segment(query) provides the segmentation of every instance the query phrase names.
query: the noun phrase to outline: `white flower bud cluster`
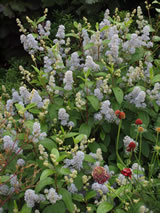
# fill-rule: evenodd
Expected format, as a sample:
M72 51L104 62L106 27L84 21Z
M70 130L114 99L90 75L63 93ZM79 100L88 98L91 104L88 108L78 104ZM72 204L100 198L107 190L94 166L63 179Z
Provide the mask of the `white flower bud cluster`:
M29 136L29 139L32 140L33 143L38 143L40 139L41 140L42 140L48 135L44 132L41 133L41 131L40 124L37 122L36 121L33 125L33 128L32 135Z
M148 209L145 205L141 205L143 206L140 206L139 211L139 213L144 213L148 212L151 213L153 211L149 211L149 207Z
M0 213L3 213L3 209L4 208L0 207Z
M26 50L30 55L34 55L38 50L41 51L43 51L43 47L39 47L38 42L34 37L32 34L28 34L27 36L23 34L20 36L21 43L23 44L24 50Z
M100 70L100 69L99 65L94 62L92 57L91 56L87 56L86 59L84 67L84 70L85 72L88 71L89 68L91 71L95 71L95 72Z
M45 152L45 149L43 145L41 144L39 144L38 148L40 152L41 156L39 158L40 160L44 160L48 161L48 154L49 153Z
M124 77L122 77L123 81L127 83L128 86L133 86L135 82L139 82L137 81L142 80L144 79L144 71L139 67L135 67L135 68L132 66L130 66L128 71Z
M56 36L56 37L60 39L64 39L65 37L65 29L64 25L59 25L58 30Z
M152 102L154 100L159 107L160 105L160 83L155 83L154 88L151 90L147 90L147 95L148 93L149 97L151 100Z
M67 71L65 74L63 81L64 85L65 83L64 89L68 91L72 90L72 85L74 81L73 80L72 71Z
M102 151L99 147L96 151L96 154L97 158L100 162L103 161Z
M77 108L81 110L82 108L83 110L84 105L85 107L86 101L83 97L82 99L82 92L80 91L77 93L76 94L75 103Z
M134 178L135 179L139 181L144 181L145 180L145 176L144 175L145 169L138 164L139 163L134 163L131 168L132 172L133 180L134 182Z
M127 95L125 95L124 99L130 103L135 105L137 108L144 108L146 107L146 103L143 102L145 102L146 94L145 92L140 89L140 87L136 86L133 90L132 92Z
M138 29L140 29L140 30L145 26L147 25L147 21L144 19L141 7L139 5L137 8L137 14L138 20L137 18L136 22L138 25Z
M45 190L45 192L47 200L49 200L49 202L53 204L57 202L57 201L62 199L62 195L59 195L54 188L50 188L49 190Z
M116 180L116 181L118 184L118 185L122 186L120 185L125 185L129 183L129 182L126 177L122 174L119 174Z

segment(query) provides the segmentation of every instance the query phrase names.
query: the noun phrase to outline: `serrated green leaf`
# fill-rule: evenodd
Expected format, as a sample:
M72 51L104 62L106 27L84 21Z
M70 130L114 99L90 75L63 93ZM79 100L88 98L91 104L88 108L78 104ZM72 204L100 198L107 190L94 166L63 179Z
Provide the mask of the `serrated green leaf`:
M159 42L160 41L160 37L158 36L153 36L152 39L154 42Z
M75 200L79 202L83 202L84 200L84 198L82 194L73 194L72 196L73 200Z
M103 27L100 31L100 32L104 32L102 31L109 29L109 25L108 27L107 25Z
M80 134L74 138L74 143L76 144L82 141L85 136L85 134Z
M52 185L54 183L54 179L53 179L49 177L46 178L41 180L37 183L37 184L35 188L35 192L38 193L46 186L48 185Z
M88 138L91 132L91 126L88 124L84 123L82 124L81 125L79 129L79 133L82 134L87 135Z
M144 111L138 113L138 119L139 117L142 121L144 125L145 123L146 127L149 125L150 120L149 116L147 112L142 112Z
M55 171L51 169L47 169L43 171L40 177L40 181L48 177L49 176L54 174L55 172Z
M69 33L64 36L69 37L74 37L78 39L79 39L79 36L77 34L73 33Z
M123 170L124 166L122 164L118 163L117 162L117 167L121 170Z
M154 76L151 81L151 82L153 86L156 82L160 82L160 74L158 74Z
M98 98L92 95L91 96L87 96L88 101L90 102L93 108L97 111L99 110L100 106L100 104Z
M84 50L85 50L89 49L95 45L92 41L91 43L88 43L88 44L84 46Z
M97 213L107 213L108 212L114 207L113 204L110 203L106 201L104 201L101 203L100 204L97 209Z
M45 14L44 16L40 17L36 23L37 25L42 22L46 19L46 18Z
M51 155L52 154L56 157L56 161L58 159L60 155L59 156L59 151L55 148L54 147L51 151Z
M124 97L122 89L118 87L111 88L113 89L113 92L118 103L121 104L123 101L123 95Z
M66 134L65 137L66 138L70 138L75 136L79 134L78 132L70 132Z
M143 142L142 140L142 154L146 157L148 157L150 152L150 148L148 143L144 140Z
M26 106L26 110L30 109L36 106L36 103L31 103Z
M48 138L44 138L46 139L40 141L40 145L41 143L44 147L50 151L54 148L57 148L57 146L54 141Z
M97 193L95 193L97 192L92 190L88 192L87 193L85 197L86 202L87 201L92 198L96 196Z
M96 161L91 155L85 154L85 156L84 160L91 163L97 162Z
M66 211L65 205L64 205L63 201L57 201L56 203L48 206L44 209L42 213L65 213Z
M21 213L31 213L32 209L32 208L27 207L27 206L28 205L24 204L20 212Z
M62 196L62 198L66 206L70 213L73 213L74 209L74 206L72 200L71 193L66 190L67 189L62 188L59 190L59 194L63 195Z

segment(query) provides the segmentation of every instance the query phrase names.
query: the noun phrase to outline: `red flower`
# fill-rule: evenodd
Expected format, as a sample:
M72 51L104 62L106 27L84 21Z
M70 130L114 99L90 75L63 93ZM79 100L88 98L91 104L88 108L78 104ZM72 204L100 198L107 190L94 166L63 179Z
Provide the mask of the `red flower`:
M119 119L125 119L125 113L120 111L121 110L117 110L116 109L115 114Z
M136 125L140 125L143 124L142 120L141 119L137 119L135 122Z
M123 175L128 177L131 178L132 172L130 168L124 168L121 172Z
M102 184L107 181L110 177L107 173L105 169L104 168L100 166L96 166L93 170L92 173L92 177L93 175L94 180L100 184Z
M136 147L136 143L134 142L130 142L129 145L128 145L126 150L129 152L134 151Z

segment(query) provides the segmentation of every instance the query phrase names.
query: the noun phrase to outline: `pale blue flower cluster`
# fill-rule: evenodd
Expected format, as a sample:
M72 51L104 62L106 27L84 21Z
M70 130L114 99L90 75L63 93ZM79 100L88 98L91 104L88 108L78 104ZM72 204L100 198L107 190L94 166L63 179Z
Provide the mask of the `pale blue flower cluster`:
M40 36L39 39L42 37L47 36L51 35L50 34L51 27L51 23L48 19L45 24L45 26L42 26L42 24L38 24L38 32Z
M69 115L64 108L60 108L58 112L58 118L61 122L61 125L66 126L68 122L69 118Z
M49 200L49 202L53 204L57 202L57 201L62 199L62 195L59 195L54 188L50 188L49 190L45 190L47 200Z
M41 133L41 129L40 124L39 122L34 122L33 127L32 135L29 136L29 139L31 139L33 143L37 143L41 140L43 140L46 136L47 134L44 132Z
M43 47L39 47L38 42L34 37L32 34L28 34L27 36L23 34L20 36L21 43L23 44L24 50L26 50L29 54L33 55L32 54L34 55L39 49L39 51L43 51Z
M39 201L39 197L35 192L35 191L31 189L27 189L25 192L24 199L26 202L26 203L29 208L33 208L35 205L35 203Z
M73 80L72 71L67 71L65 74L63 81L64 85L65 83L64 89L68 91L72 90L72 85L74 81Z
M109 100L107 100L102 102L101 101L101 105L100 112L94 114L95 121L96 120L101 120L101 118L105 118L103 119L110 123L117 122L118 122L118 120L114 112L114 111L110 106L111 104Z
M68 191L72 193L73 194L78 192L78 190L74 183L70 183L72 184L67 187Z
M147 90L147 94L148 94L150 99L152 100L150 101L155 101L158 106L160 106L160 83L155 83L154 88L151 90Z
M84 152L80 151L78 151L73 157L73 159L65 159L64 164L65 162L65 166L63 167L70 167L70 166L74 168L75 169L79 170L80 171L82 167L83 169L83 165L84 155L85 157Z
M139 88L141 87L136 86L131 93L130 93L124 97L126 101L127 101L132 104L133 104L138 108L145 108L146 106L145 100L146 96L146 93Z
M25 165L25 161L24 160L20 158L21 159L18 159L16 164L19 166L23 167Z
M108 191L109 193L109 191L106 185L105 186L105 182L104 184L100 184L96 182L97 183L93 183L91 186L91 189L97 192L97 194L98 196L101 190L103 193L103 194L107 194Z
M89 68L91 71L99 71L100 69L99 65L94 62L92 57L91 56L87 56L86 59L84 67L84 70L85 72L88 71Z
M3 149L5 150L9 150L16 153L17 154L22 154L23 150L22 149L18 147L18 141L16 140L17 141L13 141L12 137L10 136L5 135L3 138Z
M101 101L103 98L103 94L99 88L96 88L94 91L94 96L95 96Z

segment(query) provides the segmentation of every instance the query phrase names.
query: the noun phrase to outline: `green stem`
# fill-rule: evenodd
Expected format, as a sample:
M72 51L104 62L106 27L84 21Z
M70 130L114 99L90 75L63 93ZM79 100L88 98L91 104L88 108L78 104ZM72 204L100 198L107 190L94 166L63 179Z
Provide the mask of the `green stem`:
M142 145L142 133L140 134L140 138L139 151L139 163L141 159L141 155Z
M118 152L119 142L120 131L121 129L122 121L121 119L119 124L117 137L116 146L116 155L118 159L123 165L124 167L125 165L120 156Z

